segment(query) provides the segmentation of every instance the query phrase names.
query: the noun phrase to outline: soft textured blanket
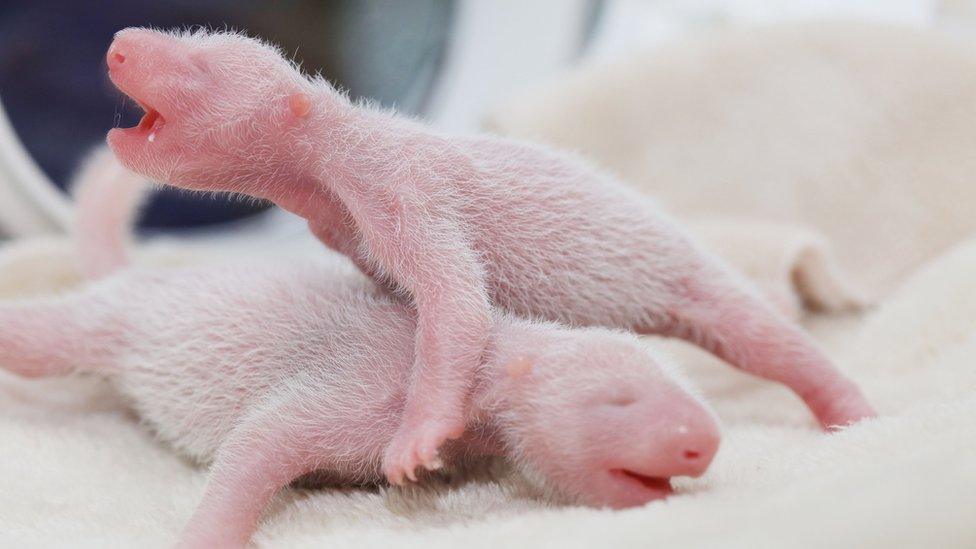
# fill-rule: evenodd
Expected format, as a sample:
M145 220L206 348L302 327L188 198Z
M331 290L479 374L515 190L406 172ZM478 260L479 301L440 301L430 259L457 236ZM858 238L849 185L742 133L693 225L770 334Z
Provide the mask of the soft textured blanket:
M809 227L825 235L854 281L873 299L886 294L916 267L975 230L976 107L976 42L928 31L862 25L822 23L719 33L610 63L586 67L565 78L525 93L489 115L487 125L504 133L537 138L586 153L659 199L686 220L729 216Z
M407 490L287 491L269 511L255 542L268 547L604 547L784 547L976 547L976 307L976 240L967 241L976 194L970 181L976 100L967 75L976 57L939 37L886 29L822 26L776 30L692 43L657 56L631 59L631 79L615 68L591 68L556 87L558 97L518 101L495 118L495 127L531 133L586 150L657 194L680 215L691 216L699 236L760 284L773 299L797 316L804 304L822 312L804 320L844 369L861 384L883 417L829 435L819 432L803 406L785 389L748 377L681 343L659 341L701 385L723 422L724 439L719 455L705 478L677 483L676 497L624 512L565 507L541 500L501 466ZM165 546L171 543L201 497L205 474L153 439L105 384L94 379L22 380L0 373L0 546ZM79 282L69 240L18 241L0 250L0 296L7 298L65 290ZM575 99L562 124L591 119L592 135L529 117L575 95L592 96L592 103ZM601 132L601 111L626 103L643 124L618 123ZM143 250L138 261L151 264L198 260L175 248ZM616 74L609 103L593 90L606 74ZM622 138L633 149L632 162L615 162ZM861 64L831 62L851 56L865 56ZM868 297L879 304L857 313Z

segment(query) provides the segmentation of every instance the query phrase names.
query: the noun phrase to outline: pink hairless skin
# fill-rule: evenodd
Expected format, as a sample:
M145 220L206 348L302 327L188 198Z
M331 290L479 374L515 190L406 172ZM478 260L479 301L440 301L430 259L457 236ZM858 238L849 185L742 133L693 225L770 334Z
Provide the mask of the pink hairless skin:
M246 263L149 270L125 269L76 293L59 297L0 304L0 365L25 377L43 377L87 371L106 376L160 436L191 457L213 464L203 500L184 532L182 547L241 547L249 540L268 501L280 488L312 471L338 484L381 482L381 456L398 429L412 373L417 313L332 255L315 261ZM447 464L460 465L473 456L503 455L541 489L579 503L617 508L639 505L670 494L669 476L703 474L718 448L719 434L712 415L675 374L634 335L600 328L570 329L496 313L486 352L473 372L471 404L464 419L466 433L441 451ZM109 225L131 218L123 213L132 193L114 192L110 185L126 175L95 168L90 174L102 188L82 189L79 228L86 272L105 274L122 265L124 237Z
M400 429L384 456L384 471L394 484L413 477L415 466L436 466L438 446L462 432L465 402L492 327L490 304L524 317L542 318L572 325L598 325L682 338L695 343L745 371L789 386L808 406L824 428L847 424L875 414L857 387L842 375L810 338L783 317L711 255L700 248L645 197L574 156L545 147L489 136L446 136L416 121L353 103L323 80L307 78L274 47L235 33L172 33L130 28L118 33L107 54L110 79L147 111L138 127L110 131L107 142L123 165L154 180L189 189L231 191L265 198L307 219L312 232L327 245L349 256L363 271L391 289L409 296L417 310L416 361Z

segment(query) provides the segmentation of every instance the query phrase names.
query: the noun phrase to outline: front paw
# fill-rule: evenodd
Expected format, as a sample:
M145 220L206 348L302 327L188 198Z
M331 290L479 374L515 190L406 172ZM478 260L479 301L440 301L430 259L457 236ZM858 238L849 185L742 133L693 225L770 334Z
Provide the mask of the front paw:
M428 470L435 470L442 467L443 463L438 453L439 448L448 440L460 437L464 429L463 422L443 419L429 419L425 420L404 422L387 448L383 462L383 473L392 485L404 485L405 479L416 481L416 469L422 467Z

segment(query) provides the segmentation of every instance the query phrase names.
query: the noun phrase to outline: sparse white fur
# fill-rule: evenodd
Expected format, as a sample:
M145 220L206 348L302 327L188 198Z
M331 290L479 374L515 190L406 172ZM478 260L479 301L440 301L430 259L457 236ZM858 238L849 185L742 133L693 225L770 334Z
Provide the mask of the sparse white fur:
M380 289L336 255L325 254L318 260L291 262L253 261L162 269L127 268L64 297L21 301L0 306L0 365L25 377L42 377L83 371L105 376L161 438L197 461L214 464L207 493L185 536L185 544L202 547L245 543L264 508L277 489L311 472L333 484L380 483L383 452L397 431L410 384L417 319L414 309ZM496 312L486 354L476 370L464 438L446 446L443 456L450 464L463 465L468 457L505 455L545 491L591 505L633 506L666 495L670 489L651 487L620 474L622 470L656 478L702 474L717 449L718 435L712 413L635 335L601 328L571 329ZM113 159L102 155L83 172L78 218L93 221L78 227L83 250L123 245L120 224L133 220L134 193L112 194L102 178ZM82 258L87 272L102 273L126 258L123 249ZM113 184L135 185L135 177L122 175Z
M435 456L437 446L457 430L471 376L491 332L491 305L525 318L539 318L571 325L605 326L688 339L748 372L786 384L804 400L824 427L846 424L874 414L869 404L803 331L783 317L718 259L700 247L646 197L576 156L547 147L487 135L451 136L392 113L354 104L323 80L305 77L276 47L233 33L168 34L135 29L121 30L109 51L110 76L120 89L150 106L167 119L158 140L148 145L140 128L113 131L108 141L124 165L177 187L240 192L266 198L308 219L311 231L327 245L349 256L366 274L408 299L418 312L417 361L403 427L387 453L388 475L395 481ZM297 95L306 107L295 113L288 102Z
M395 433L409 383L415 321L410 309L378 290L360 273L314 261L279 265L234 264L147 270L131 269L94 284L82 292L53 300L6 305L0 308L0 356L5 367L26 376L66 374L75 369L104 374L160 437L200 462L216 461L209 494L226 488L253 499L260 509L276 488L305 473L320 471L333 483L352 484L380 482L382 452ZM607 464L671 476L672 470L653 470L658 453L683 450L681 428L698 429L701 401L685 392L670 369L657 369L657 360L634 335L597 328L571 330L503 315L496 318L491 350L477 376L467 437L445 448L446 460L497 453L507 456L544 490L567 498L601 504L585 493L603 472L592 467ZM285 476L265 480L272 492L252 494L236 477L262 474L269 466ZM524 381L509 378L505 365L527 355L535 366ZM227 526L207 514L220 498L212 495L202 506L196 527ZM637 403L628 415L601 416L601 406L615 406L618 399Z

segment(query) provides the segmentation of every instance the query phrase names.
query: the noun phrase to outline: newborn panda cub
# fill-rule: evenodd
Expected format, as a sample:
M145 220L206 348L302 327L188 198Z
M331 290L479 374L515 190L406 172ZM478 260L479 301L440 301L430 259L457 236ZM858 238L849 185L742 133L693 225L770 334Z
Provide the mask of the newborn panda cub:
M343 275L320 263L274 266L254 264L179 268L171 271L125 271L71 297L6 304L0 307L0 365L27 377L62 375L78 370L104 374L160 436L188 455L213 465L204 499L186 531L187 547L239 546L249 539L261 512L277 489L314 470L336 481L359 484L380 482L380 457L397 428L409 385L416 318L412 310L372 289L359 273ZM507 455L527 476L553 492L589 505L619 507L638 505L669 494L668 476L702 474L716 451L719 435L711 415L634 336L595 328L574 330L497 315L486 358L476 371L473 402L465 422L467 435L447 445L442 457L450 463L457 456Z
M308 220L311 231L327 245L349 256L361 269L382 284L410 298L417 311L415 361L400 427L385 454L384 471L392 482L400 482L418 466L435 467L439 445L463 431L466 403L480 358L492 333L492 305L522 317L545 319L571 325L603 326L683 338L708 350L745 371L785 384L804 400L823 427L847 424L875 414L857 387L839 372L811 339L769 305L716 258L700 248L645 197L578 158L546 147L483 135L445 136L418 122L353 103L322 79L308 79L274 47L235 33L171 33L129 28L118 33L107 54L109 76L118 88L142 105L147 113L137 127L111 130L107 140L123 165L150 178L184 188L236 192L266 198Z
M378 290L368 279L334 256L317 261L245 263L148 270L124 269L73 294L52 298L16 301L0 305L0 366L26 377L58 376L81 370L105 376L161 438L189 456L212 466L204 498L183 534L184 547L238 547L248 542L267 503L280 488L313 471L339 484L381 483L381 457L397 430L410 385L417 318L412 308ZM617 508L638 505L670 494L670 476L703 474L717 449L720 437L713 416L658 357L633 335L600 328L570 329L495 313L487 351L475 371L471 403L465 418L465 435L445 445L441 457L448 465L463 466L467 457L504 456L541 489L579 503ZM101 253L98 259L116 263L121 254ZM104 219L124 219L97 209ZM88 272L106 272L104 266L94 265ZM112 237L95 240L103 243L123 241Z

